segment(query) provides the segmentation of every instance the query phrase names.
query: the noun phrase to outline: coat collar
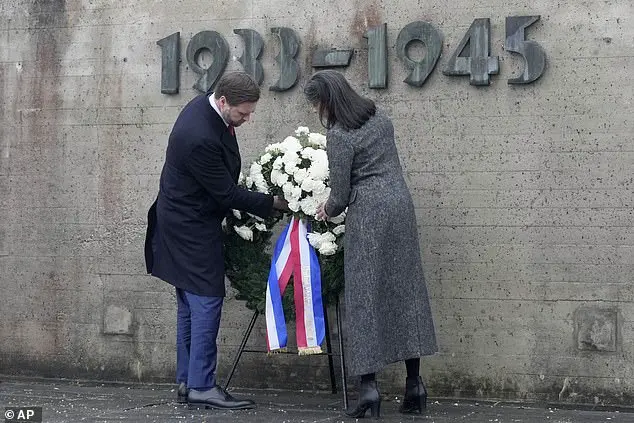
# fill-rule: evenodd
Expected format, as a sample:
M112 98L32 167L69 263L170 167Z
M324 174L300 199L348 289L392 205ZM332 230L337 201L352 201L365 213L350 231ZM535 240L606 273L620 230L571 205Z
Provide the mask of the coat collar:
M218 105L215 100L215 96L214 93L212 93L207 97L210 104L216 113L221 116L222 119L224 123L228 128L229 124L222 116L219 108Z
M201 96L202 106L206 113L207 119L211 125L214 133L218 135L222 144L231 152L239 157L240 154L236 136L231 134L226 124L223 119L219 114L212 106L209 98L211 94Z

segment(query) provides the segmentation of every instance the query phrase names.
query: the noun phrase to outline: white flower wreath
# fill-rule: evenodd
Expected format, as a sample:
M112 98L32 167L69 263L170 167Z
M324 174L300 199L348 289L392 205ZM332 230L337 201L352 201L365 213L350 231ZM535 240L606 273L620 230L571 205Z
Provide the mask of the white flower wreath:
M326 137L318 133L313 133L306 127L298 127L293 136L288 136L281 142L268 145L264 153L251 165L248 177L241 176L240 184L248 188L259 192L283 196L288 202L289 208L297 218L305 220L308 224L310 229L308 237L310 243L320 255L332 255L341 249L345 227L344 222L345 214L331 218L327 221L316 220L317 207L328 199L330 193L328 160L326 150ZM234 210L235 221L233 228L243 239L253 241L255 231L265 232L271 230L261 218Z

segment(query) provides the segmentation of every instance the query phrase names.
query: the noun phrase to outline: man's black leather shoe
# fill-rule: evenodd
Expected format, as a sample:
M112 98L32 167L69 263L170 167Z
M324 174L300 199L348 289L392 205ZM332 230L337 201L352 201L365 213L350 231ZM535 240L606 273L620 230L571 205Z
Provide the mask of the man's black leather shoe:
M201 407L214 409L233 410L238 410L251 409L256 407L255 403L250 400L241 400L233 397L219 386L215 386L212 388L205 391L190 389L187 397L189 405L192 408Z
M188 390L185 383L183 382L182 381L179 385L177 392L177 402L180 403L187 403L188 391Z

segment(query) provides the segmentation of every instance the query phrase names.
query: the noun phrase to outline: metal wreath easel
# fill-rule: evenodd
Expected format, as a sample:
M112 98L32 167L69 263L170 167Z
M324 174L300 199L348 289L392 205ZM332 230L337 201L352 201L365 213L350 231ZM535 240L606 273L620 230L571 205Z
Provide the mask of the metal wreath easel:
M340 365L342 377L342 385L344 409L348 409L347 383L342 333L342 325L341 320L339 299L338 297L335 306L337 326L339 350L339 354L333 354L330 333L330 327L328 319L327 306L324 302L324 321L326 328L325 334L326 348L326 352L317 355L328 355L328 360L332 394L337 394L333 356L338 355L340 358ZM223 389L227 390L243 353L247 352L266 353L268 351L249 349L245 348L260 313L257 309L253 315L244 335L235 358L230 372ZM292 352L284 352L284 354L296 354Z

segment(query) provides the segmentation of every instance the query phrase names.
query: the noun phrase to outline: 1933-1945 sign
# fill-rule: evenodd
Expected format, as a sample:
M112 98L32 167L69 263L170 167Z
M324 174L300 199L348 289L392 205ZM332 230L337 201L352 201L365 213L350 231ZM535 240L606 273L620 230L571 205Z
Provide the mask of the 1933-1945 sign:
M448 61L442 72L448 76L469 76L471 85L485 86L490 84L490 75L499 73L499 58L490 54L490 20L486 18L475 19ZM434 69L442 53L443 43L441 34L431 23L416 20L402 28L396 40L396 53L410 71L403 82L416 87L421 87ZM228 62L230 49L224 37L216 31L201 31L193 36L186 49L186 60L192 70L200 76L194 85L195 89L205 92L212 88L224 71ZM508 80L508 84L528 84L538 79L545 71L546 55L542 47L534 41L526 40L525 29L539 20L541 16L512 16L506 18L506 35L505 50L522 56L524 60L523 72L518 77ZM279 65L278 81L268 89L274 91L287 91L297 83L300 68L296 59L301 41L292 29L283 26L270 29L280 40L280 51L276 59ZM368 64L369 88L387 88L387 25L383 24L369 29L364 35L368 43ZM179 65L180 61L180 33L176 32L158 41L162 51L162 65L161 92L167 94L178 94L180 83ZM239 60L245 71L252 75L260 85L263 81L264 73L260 60L264 45L261 35L253 29L233 29L234 33L242 37L245 49ZM335 67L345 67L349 65L353 54L353 49L333 49L329 50L317 50L312 56L312 66L316 68ZM409 44L416 41L422 42L428 50L421 60L413 60L408 53ZM212 65L205 69L198 65L198 57L203 50L209 50L213 58Z

